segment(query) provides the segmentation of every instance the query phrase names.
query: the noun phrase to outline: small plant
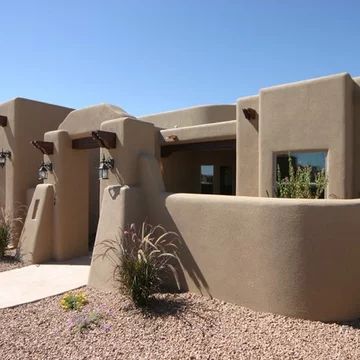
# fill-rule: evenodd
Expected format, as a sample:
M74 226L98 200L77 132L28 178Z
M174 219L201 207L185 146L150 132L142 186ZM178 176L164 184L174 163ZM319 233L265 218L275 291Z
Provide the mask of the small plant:
M93 310L86 313L79 313L74 316L70 321L70 329L74 331L82 333L88 330L92 330L96 327L100 326L102 320L103 320L104 316L99 312Z
M121 286L121 290L131 298L137 307L146 307L149 302L149 297L160 290L160 286L164 281L164 276L170 271L175 279L178 289L180 287L176 270L171 261L178 261L177 254L177 247L173 240L178 238L177 234L173 232L168 232L162 225L153 226L149 224L143 223L140 231L137 231L135 225L133 224L122 232L120 239L120 265L116 267L116 273Z
M22 217L15 217L12 212L6 210L2 207L0 210L0 258L4 258L5 252L8 247L15 239L17 237L16 224L22 222Z
M67 293L62 297L60 301L61 307L65 310L79 310L83 308L88 302L87 298L85 293L81 292L77 293Z
M290 154L289 155L288 159L289 173L289 177L282 178L279 165L277 168L276 195L280 198L295 198L314 199L318 199L323 196L328 182L328 180L325 174L325 170L323 169L314 173L311 166L300 167L294 168Z

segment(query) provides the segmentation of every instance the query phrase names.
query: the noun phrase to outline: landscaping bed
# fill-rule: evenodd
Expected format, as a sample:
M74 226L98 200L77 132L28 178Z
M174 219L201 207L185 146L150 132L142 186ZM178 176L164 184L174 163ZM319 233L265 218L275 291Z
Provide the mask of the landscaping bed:
M117 293L82 288L88 301L81 311L65 310L60 305L61 295L14 308L0 310L0 359L196 359L357 359L360 355L360 338L359 321L345 325L331 324L293 319L275 315L255 312L245 308L192 294L157 295L148 312L143 312L134 307L131 301ZM86 322L90 318L96 320ZM88 314L98 314L92 317Z
M7 250L4 257L0 258L0 272L1 272L18 268L23 266L21 262L17 259L16 254L16 250Z

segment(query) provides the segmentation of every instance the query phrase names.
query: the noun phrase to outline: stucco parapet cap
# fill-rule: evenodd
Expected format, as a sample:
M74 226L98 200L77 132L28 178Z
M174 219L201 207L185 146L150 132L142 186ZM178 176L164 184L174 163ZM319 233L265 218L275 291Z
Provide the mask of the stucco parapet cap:
M214 139L223 139L236 138L236 120L232 120L223 122L204 124L166 129L160 130L161 138L161 142L165 144L177 144L198 141L206 141ZM174 141L169 142L165 139L170 136L174 136L178 138Z
M62 108L70 110L74 110L75 109L66 106L53 103L47 102L42 101L34 99L30 99L21 97L17 97L13 99L15 100L13 101L18 102L30 102L47 106L51 106L55 107Z
M256 197L239 196L217 195L194 194L182 193L163 193L169 199L179 199L198 202L200 200L205 202L222 203L240 203L257 205L262 206L296 207L325 207L350 206L348 207L356 206L360 206L360 199L292 199L278 198Z
M167 115L185 112L200 111L205 111L210 110L215 108L228 107L234 107L237 105L235 104L207 104L203 105L199 105L190 107L183 108L167 111L149 114L139 116L139 119L155 116L163 115Z
M50 106L59 108L63 108L69 110L73 110L72 108L57 104L51 103L33 99L30 99L22 97L15 97L0 103L0 106L3 105L10 103L13 103L30 102L47 106Z
M68 121L73 119L71 118L76 118L80 116L84 113L84 114L88 114L93 112L94 114L98 111L107 111L107 120L115 119L116 118L127 117L136 118L131 115L121 108L114 105L103 103L86 107L72 111L65 119L64 121Z
M262 92L263 93L268 92L279 89L283 89L287 88L296 87L302 86L307 84L312 83L327 81L333 79L339 79L343 78L343 79L347 78L351 79L351 75L349 73L345 72L344 73L340 73L314 78L303 80L287 83L272 86L263 88L260 89L260 96Z
M248 95L250 96L246 96L238 98L236 101L237 105L239 102L246 101L254 101L259 100L259 95Z

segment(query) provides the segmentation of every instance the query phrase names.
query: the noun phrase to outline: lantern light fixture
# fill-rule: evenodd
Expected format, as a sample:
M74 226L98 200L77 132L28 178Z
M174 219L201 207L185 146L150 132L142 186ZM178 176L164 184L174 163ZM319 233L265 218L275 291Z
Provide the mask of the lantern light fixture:
M11 152L9 151L5 151L2 149L0 153L0 167L2 168L4 167L6 163L6 159L9 158L10 160L11 156Z
M48 163L42 162L38 170L38 179L40 180L44 180L48 178L48 172L52 172L53 168L52 164L53 163L49 162Z
M104 154L103 157L101 161L98 169L99 173L99 180L104 180L108 179L109 175L109 170L113 169L114 165L114 159L112 158L105 159L105 158Z

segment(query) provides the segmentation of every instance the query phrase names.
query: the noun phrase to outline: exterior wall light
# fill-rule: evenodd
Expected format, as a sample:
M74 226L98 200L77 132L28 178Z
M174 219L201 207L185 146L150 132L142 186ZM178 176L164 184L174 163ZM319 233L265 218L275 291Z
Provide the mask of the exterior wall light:
M100 180L104 180L108 179L109 174L109 170L113 169L114 165L114 159L112 158L105 159L105 158L104 154L103 157L101 161L98 169L99 173L99 178Z
M48 174L49 170L51 173L53 169L52 163L50 162L48 163L42 162L38 170L38 179L40 180L44 180L48 178Z
M4 167L6 163L6 159L9 158L10 160L11 156L11 152L9 151L7 151L1 150L0 155L0 167L2 168Z

